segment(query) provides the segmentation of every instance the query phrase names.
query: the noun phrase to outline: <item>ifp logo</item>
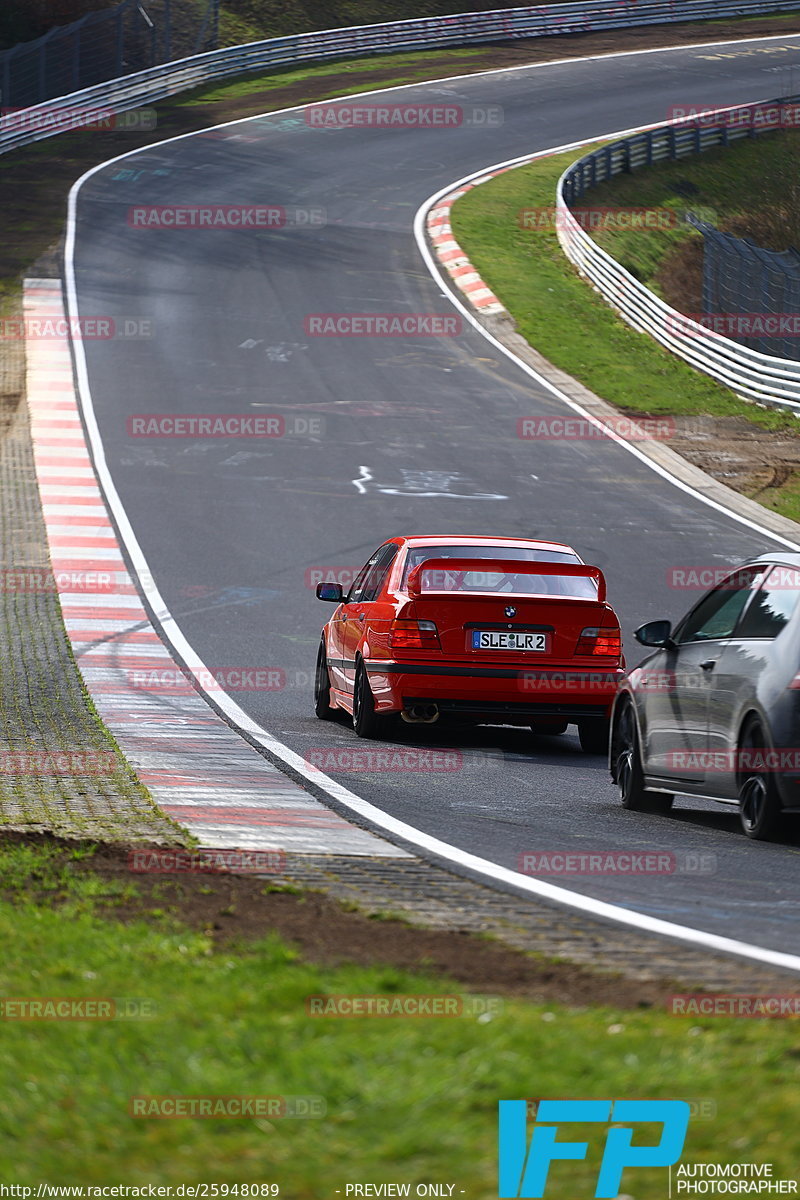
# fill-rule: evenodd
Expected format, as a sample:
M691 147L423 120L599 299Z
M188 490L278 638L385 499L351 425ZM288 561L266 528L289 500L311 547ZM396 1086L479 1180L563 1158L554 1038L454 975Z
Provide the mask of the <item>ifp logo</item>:
M529 1148L527 1140L527 1102L523 1100L499 1101L499 1165L498 1196L503 1200L537 1200L544 1196L551 1163L558 1160L583 1160L587 1156L588 1142L556 1140L561 1123L613 1124L606 1132L603 1154L594 1195L599 1200L606 1200L620 1195L623 1173L626 1167L668 1167L677 1162L682 1152L690 1115L690 1105L684 1100L543 1100L539 1102ZM643 1122L661 1124L661 1136L657 1144L633 1145L633 1125Z

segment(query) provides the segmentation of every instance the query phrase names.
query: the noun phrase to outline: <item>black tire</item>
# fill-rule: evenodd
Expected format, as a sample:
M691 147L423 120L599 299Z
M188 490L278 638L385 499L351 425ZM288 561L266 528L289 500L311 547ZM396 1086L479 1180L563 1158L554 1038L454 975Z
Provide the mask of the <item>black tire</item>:
M530 724L531 732L535 735L540 736L555 736L563 734L568 729L568 722L565 720L551 720L546 717L541 720Z
M769 741L758 718L752 718L745 726L740 737L739 752L747 751L754 764L738 772L739 812L743 833L752 840L774 840L783 829L783 812L773 773L766 769L766 763L759 765L759 751L764 752L770 750Z
M593 718L584 720L578 722L579 739L582 750L586 753L607 755L609 746L610 725L608 720Z
M375 713L374 698L370 687L367 673L362 661L359 661L356 669L353 698L353 727L357 736L363 738L373 738L377 736L380 719Z
M338 711L330 705L330 678L327 665L327 658L324 640L320 642L318 653L315 674L314 695L314 707L317 718L324 720L335 720Z
M674 797L669 794L649 791L645 788L639 741L638 729L632 704L629 700L621 707L614 726L611 747L611 770L614 781L620 789L620 799L623 807L631 811L667 814L672 808Z

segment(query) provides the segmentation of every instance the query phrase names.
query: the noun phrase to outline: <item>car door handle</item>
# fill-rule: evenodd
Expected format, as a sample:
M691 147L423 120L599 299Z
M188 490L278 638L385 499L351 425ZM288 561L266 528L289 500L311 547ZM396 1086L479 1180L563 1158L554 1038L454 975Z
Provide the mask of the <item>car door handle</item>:
M717 660L708 659L699 664L700 668L704 671L711 671L715 666Z
M365 614L363 613L359 613L357 618L359 622L363 622L365 619Z

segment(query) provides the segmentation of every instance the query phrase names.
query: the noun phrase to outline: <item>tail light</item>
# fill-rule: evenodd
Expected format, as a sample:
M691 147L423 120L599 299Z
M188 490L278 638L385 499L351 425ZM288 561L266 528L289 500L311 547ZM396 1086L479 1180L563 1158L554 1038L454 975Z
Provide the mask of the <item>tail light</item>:
M396 619L392 625L390 635L390 646L392 650L403 649L422 649L441 650L437 628L434 622L423 620L410 620Z
M789 690L800 690L800 673L795 674L788 686Z
M575 651L575 656L603 656L619 658L622 650L620 628L599 628L589 627L582 630Z

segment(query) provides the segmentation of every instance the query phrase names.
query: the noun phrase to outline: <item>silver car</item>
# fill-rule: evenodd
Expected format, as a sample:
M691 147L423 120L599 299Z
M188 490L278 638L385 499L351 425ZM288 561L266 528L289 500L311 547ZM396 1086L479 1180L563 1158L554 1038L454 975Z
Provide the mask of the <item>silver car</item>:
M779 835L784 814L800 808L800 554L776 552L750 560L719 581L673 629L669 620L651 621L634 631L638 642L657 650L627 675L613 704L609 756L611 773L627 809L664 813L670 810L675 794L695 795L737 806L744 832L753 839L771 839Z

